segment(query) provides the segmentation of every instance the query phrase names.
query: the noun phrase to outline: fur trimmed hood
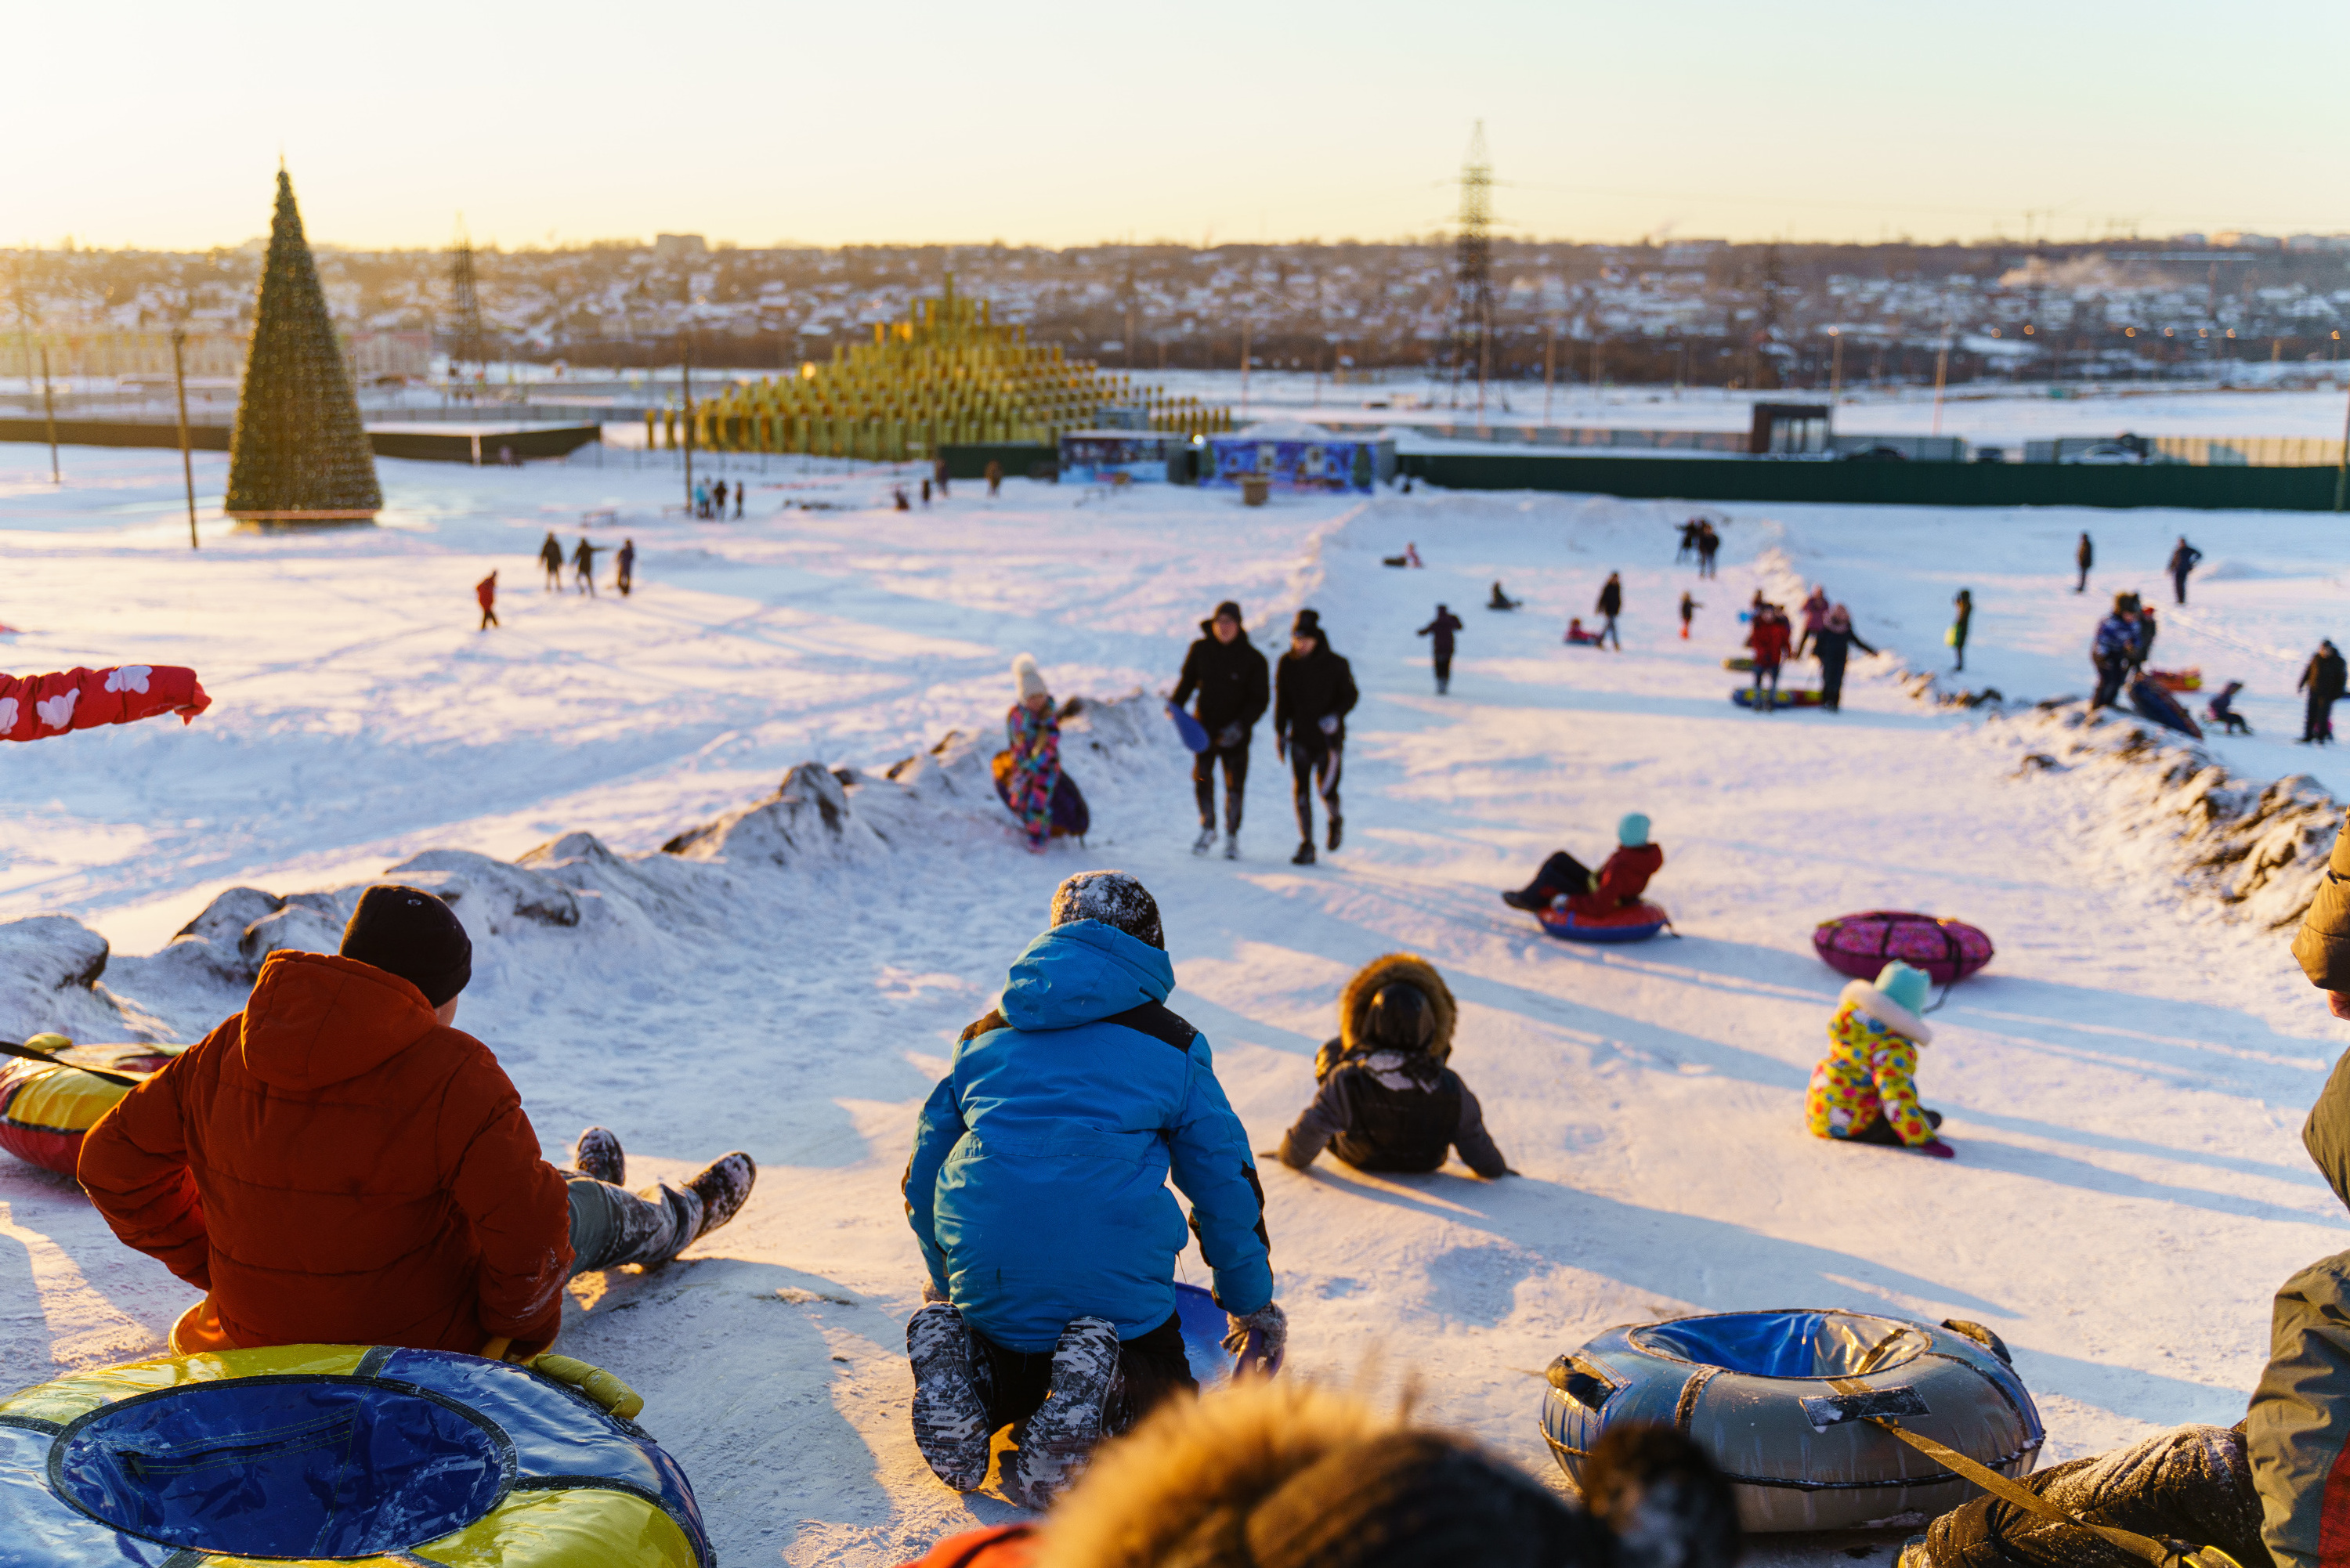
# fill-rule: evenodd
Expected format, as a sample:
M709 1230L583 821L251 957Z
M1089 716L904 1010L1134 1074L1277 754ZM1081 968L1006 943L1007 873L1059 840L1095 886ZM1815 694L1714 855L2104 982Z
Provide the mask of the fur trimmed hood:
M1388 984L1400 982L1417 988L1427 999L1434 1017L1434 1033L1427 1050L1428 1056L1440 1066L1450 1059L1457 1019L1457 1004L1444 980L1430 961L1409 953L1391 953L1371 961L1349 981L1339 1000L1340 1032L1334 1061L1347 1054L1363 1043L1372 999Z
M1921 1017L1898 1004L1867 981L1853 980L1840 992L1839 1004L1849 1004L1866 1013L1896 1033L1908 1038L1922 1047L1933 1040L1933 1030Z

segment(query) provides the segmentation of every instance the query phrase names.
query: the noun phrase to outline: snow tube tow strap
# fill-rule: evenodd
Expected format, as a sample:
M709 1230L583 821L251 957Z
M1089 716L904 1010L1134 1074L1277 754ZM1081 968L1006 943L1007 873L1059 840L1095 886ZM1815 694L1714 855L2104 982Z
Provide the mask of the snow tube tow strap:
M1236 1354L1226 1349L1223 1343L1228 1332L1228 1317L1206 1289L1184 1282L1175 1284L1177 1315L1191 1371L1204 1392L1222 1386L1245 1371L1270 1376L1278 1373L1284 1361L1264 1355L1261 1334L1252 1328L1245 1346Z
M1591 1449L1606 1428L1626 1421L1668 1423L1706 1450L1732 1486L1744 1528L1760 1532L1852 1528L1902 1513L1940 1514L1968 1500L1974 1484L1873 1425L1873 1418L1898 1417L1905 1430L1932 1438L2007 1477L2029 1473L2045 1438L2042 1419L1996 1334L1978 1324L1951 1319L1939 1325L1835 1309L1789 1309L1697 1316L1619 1327L1551 1363L1540 1419L1545 1439L1559 1465L1578 1483Z
M91 1126L130 1091L130 1074L141 1075L162 1066L177 1050L144 1044L97 1045L76 1048L60 1035L37 1035L29 1045L6 1051L0 1064L0 1150L66 1177L75 1176L81 1141ZM72 1061L59 1060L37 1049L44 1045L74 1051Z
M212 703L192 670L184 667L128 665L94 670L79 667L67 671L21 677L0 675L0 740L32 741L78 730L127 722L175 711L188 723Z
M1918 912L1879 909L1836 917L1816 926L1813 940L1816 954L1834 970L1851 978L1873 981L1887 961L1899 960L1921 970L1948 994L1949 987L1985 967L1994 955L1994 946L1985 931L1964 922Z
M0 1532L11 1568L216 1568L222 1559L275 1558L286 1568L352 1558L460 1563L480 1568L712 1568L712 1549L684 1472L648 1435L564 1381L519 1366L444 1352L365 1346L301 1345L156 1358L53 1381L0 1400Z
M1561 940L1586 943L1618 944L1648 940L1671 924L1669 914L1661 906L1643 900L1623 907L1609 914L1597 917L1580 915L1565 907L1563 901L1547 909L1537 911L1537 919L1546 933Z

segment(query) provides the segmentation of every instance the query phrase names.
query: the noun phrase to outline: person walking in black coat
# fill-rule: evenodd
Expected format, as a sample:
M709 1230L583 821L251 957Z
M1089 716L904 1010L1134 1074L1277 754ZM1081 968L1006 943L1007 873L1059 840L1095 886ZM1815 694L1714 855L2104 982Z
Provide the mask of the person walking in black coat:
M1200 625L1203 635L1188 650L1171 701L1179 709L1196 693L1195 717L1209 735L1210 748L1196 754L1192 775L1201 826L1191 851L1205 855L1215 842L1214 770L1221 761L1225 790L1225 858L1238 858L1237 834L1242 822L1252 731L1269 704L1268 662L1247 639L1239 604L1225 600Z
M1433 664L1437 693L1442 695L1448 692L1450 673L1455 649L1454 637L1458 631L1464 628L1464 623L1451 614L1446 605L1439 603L1434 619L1415 635L1432 637Z
M1277 753L1285 756L1293 771L1294 802L1302 840L1291 863L1314 865L1313 801L1319 794L1327 815L1327 848L1334 852L1340 846L1343 828L1340 797L1346 715L1355 707L1359 695L1347 660L1332 651L1315 609L1305 608L1295 617L1290 650L1283 654L1275 670L1274 721Z
M624 597L631 594L633 582L633 568L637 554L632 538L627 538L616 555L618 589Z
M1710 521L1701 521L1697 544L1699 557L1699 574L1701 579L1717 576L1717 557L1721 544L1720 535Z
M2076 594L2085 593L2086 580L2094 563L2094 549L2090 535L2085 529L2080 535L2075 553L2078 578L2075 590Z
M2176 546L2169 558L2168 568L2174 583L2175 603L2182 607L2187 604L2187 580L2193 568L2203 557L2201 553L2188 543L2183 535L2178 537Z
M571 559L574 566L577 591L584 591L596 597L594 573L596 548L583 535Z
M546 591L559 591L561 586L561 575L565 561L564 552L551 529L547 534L537 556L545 568L546 580L544 587Z
M1812 648L1822 671L1822 706L1830 711L1840 711L1841 691L1850 650L1855 647L1873 655L1877 650L1859 638L1852 627L1848 607L1837 603L1828 612L1820 630L1813 636Z
M1619 574L1611 572L1596 602L1596 610L1604 619L1594 646L1604 646L1613 638L1616 649L1621 651L1620 637L1617 628L1617 618L1621 612L1623 598Z
M2304 669L2296 688L2308 693L2303 743L2331 743L2330 709L2345 693L2345 686L2350 684L2350 669L2329 639L2324 641Z

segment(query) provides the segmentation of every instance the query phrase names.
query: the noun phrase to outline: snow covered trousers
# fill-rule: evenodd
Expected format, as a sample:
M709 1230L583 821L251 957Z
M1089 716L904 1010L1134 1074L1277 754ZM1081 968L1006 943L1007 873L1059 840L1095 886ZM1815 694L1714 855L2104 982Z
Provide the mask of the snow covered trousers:
M1319 794L1328 815L1334 821L1341 820L1340 784L1343 768L1342 746L1312 746L1293 739L1288 748L1293 774L1293 799L1302 842L1311 842L1314 837L1314 797Z
M1197 1393L1181 1334L1180 1315L1139 1336L1118 1343L1117 1387L1102 1425L1105 1437L1125 1431L1163 1400L1179 1392ZM1025 1421L1043 1407L1050 1388L1053 1352L1026 1353L1000 1345L971 1327L982 1400L995 1428Z
M1213 746L1196 754L1192 775L1201 829L1211 830L1215 827L1213 772L1219 760L1222 764L1225 791L1225 829L1228 835L1236 835L1242 824L1249 759L1249 743L1245 741L1232 747Z
M703 1216L703 1204L693 1192L673 1182L661 1182L639 1195L585 1175L568 1176L569 1239L574 1254L572 1274L600 1271L629 1263L654 1266L671 1260L699 1234Z
M2069 1462L2021 1478L2019 1485L2090 1523L2220 1548L2245 1568L2268 1568L2272 1561L2262 1540L2262 1513L2240 1425L2232 1428L2194 1424L2157 1434L2128 1448ZM1900 1557L1899 1568L2079 1568L2085 1564L2137 1563L2133 1558L2083 1531L2040 1518L1987 1494L1932 1521L1919 1544L1911 1544Z

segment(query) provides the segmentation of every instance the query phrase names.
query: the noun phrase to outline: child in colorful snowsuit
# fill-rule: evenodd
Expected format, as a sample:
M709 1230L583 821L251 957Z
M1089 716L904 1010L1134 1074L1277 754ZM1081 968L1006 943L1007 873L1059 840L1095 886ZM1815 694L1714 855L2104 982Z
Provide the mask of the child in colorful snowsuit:
M1914 1085L1918 1049L1932 1040L1932 1031L1918 1014L1929 989L1926 973L1897 960L1886 965L1874 983L1855 980L1846 985L1827 1027L1832 1049L1814 1070L1806 1095L1807 1129L1815 1137L1912 1148L1934 1158L1951 1158L1956 1151L1938 1137L1940 1114L1918 1106Z
M1011 763L1005 792L1012 809L1020 818L1031 850L1042 852L1051 834L1051 797L1060 776L1057 722L1049 693L1034 657L1024 653L1015 659L1013 667L1020 699L1006 713L1006 734Z

